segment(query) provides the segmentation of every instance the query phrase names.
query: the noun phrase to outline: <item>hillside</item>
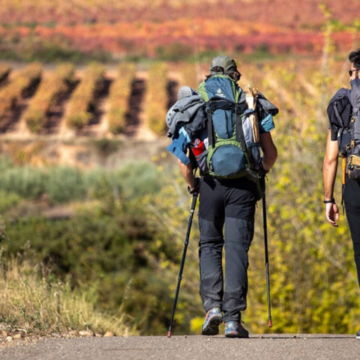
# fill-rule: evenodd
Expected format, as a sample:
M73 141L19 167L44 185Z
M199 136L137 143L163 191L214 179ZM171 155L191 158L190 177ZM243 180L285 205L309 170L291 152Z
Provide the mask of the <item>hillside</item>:
M0 24L46 24L50 25L63 24L71 25L86 23L128 23L149 21L158 23L183 19L214 19L225 18L242 22L246 21L263 25L275 25L281 28L302 29L306 28L320 30L323 23L323 13L319 8L319 4L325 4L334 14L338 20L348 24L352 23L359 8L359 3L355 0L348 0L345 9L342 3L335 0L293 0L290 7L287 0L262 0L258 1L252 0L204 0L200 2L193 0L155 0L150 3L146 0L128 1L98 0L76 0L60 3L55 0L3 0L0 10Z
M262 0L257 2L250 0L235 1L231 0L207 0L200 3L195 1L159 0L149 4L145 1L116 2L109 0L76 0L59 4L55 1L3 0L0 10L1 58L22 60L43 59L49 61L60 58L86 59L82 54L104 60L116 60L127 57L179 59L185 57L197 57L206 52L224 50L228 52L285 54L290 53L321 53L324 41L323 29L326 21L331 20L333 25L335 48L340 51L347 51L358 44L358 23L355 15L360 9L358 1L348 0L345 10L340 2L333 0L293 1L291 7L286 0Z
M176 100L178 90L180 86L189 85L196 88L208 72L208 64L204 63L195 64L166 62L155 64L139 64L123 63L119 66L101 66L94 63L84 67L75 67L71 64L53 65L29 64L8 65L0 62L0 139L15 140L43 139L64 141L76 138L129 138L142 141L153 140L166 134L165 116L167 111ZM313 69L320 65L320 59L314 60L307 59L283 61L279 60L251 63L238 60L239 68L243 74L239 85L243 87L250 83L262 88L264 73L268 74L271 87L287 99L288 105L294 109L297 107L287 93L287 89L278 87L284 72L292 73L295 69L297 81L305 93L314 96ZM72 123L70 115L75 111L72 102L76 96L76 92L83 90L90 75L90 71L95 65L100 67L99 81L94 86L87 104L83 92L75 107L84 107L85 118L82 123ZM8 94L14 91L26 71L35 73L38 78L26 85L20 85L15 95ZM55 84L54 76L64 67L70 66L68 77ZM340 76L344 77L344 60L332 64L338 69ZM157 110L155 124L150 121L154 108ZM49 91L54 91L54 99L47 99ZM59 88L51 90L54 86Z
M60 276L84 284L98 284L99 306L108 312L122 308L142 334L164 334L168 324L188 214L190 201L179 173L175 175L167 164L176 165L176 159L165 151L164 114L176 97L177 88L185 83L194 87L209 70L208 63L141 62L124 64L126 68L90 64L85 67L11 64L11 69L2 68L0 106L3 132L0 136L0 151L2 155L0 205L8 221L4 246L15 255L22 251L29 240L38 253L36 263L42 263L48 259ZM249 62L239 58L240 86L252 84L280 109L273 135L279 154L277 165L269 175L267 196L272 299L274 326L271 330L277 333L355 333L360 320L356 274L349 231L344 218L336 233L325 222L321 173L328 123L325 107L338 87L349 86L348 60L324 47L324 55L313 60L294 58ZM266 301L261 214L258 210L258 220L251 252L249 306L244 320L252 334L267 332ZM183 334L199 333L203 319L199 296L192 295L198 292L197 233L193 232L179 302L176 331ZM118 110L114 127L110 130L110 109ZM45 111L45 116L29 115L29 108ZM65 208L54 210L55 205L74 206L72 213ZM145 141L145 130L151 131L154 141ZM334 198L341 199L341 187L337 186ZM74 118L68 115L74 110L82 110ZM42 92L42 102L35 101ZM192 231L199 231L195 222ZM83 97L77 97L81 88Z

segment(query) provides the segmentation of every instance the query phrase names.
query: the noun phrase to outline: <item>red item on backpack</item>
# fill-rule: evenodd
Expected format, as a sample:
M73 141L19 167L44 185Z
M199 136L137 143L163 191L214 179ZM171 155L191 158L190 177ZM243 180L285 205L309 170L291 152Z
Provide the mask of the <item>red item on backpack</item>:
M202 154L206 149L205 145L203 141L199 139L195 139L193 142L193 145L192 150L194 154L196 157Z

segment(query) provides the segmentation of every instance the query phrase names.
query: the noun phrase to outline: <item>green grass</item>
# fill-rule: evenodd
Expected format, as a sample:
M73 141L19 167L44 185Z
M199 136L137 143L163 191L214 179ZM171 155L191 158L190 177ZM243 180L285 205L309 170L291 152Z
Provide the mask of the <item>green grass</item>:
M29 260L21 261L13 259L7 260L0 258L0 322L21 328L27 328L29 332L45 335L53 332L68 333L70 329L77 330L89 329L96 333L103 334L110 331L119 336L133 335L137 333L127 324L126 317L121 308L114 315L104 312L100 312L97 308L98 297L97 292L97 282L72 289L69 281L50 281L51 276L44 276L44 270L39 263L35 263Z

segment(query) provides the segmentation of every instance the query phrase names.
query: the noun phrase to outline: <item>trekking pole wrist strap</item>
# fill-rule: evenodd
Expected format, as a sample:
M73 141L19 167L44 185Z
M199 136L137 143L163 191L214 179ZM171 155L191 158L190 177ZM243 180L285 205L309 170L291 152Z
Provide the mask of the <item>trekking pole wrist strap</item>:
M329 200L324 200L323 203L325 204L329 204L330 203L335 204L336 202L334 198L333 198Z
M200 178L196 177L195 176L194 183L194 188L192 189L190 189L190 186L187 186L188 193L192 195L197 194L199 190L199 188Z
M188 185L187 187L188 193L191 195L195 194L196 192L197 194L197 188L193 188L192 191Z

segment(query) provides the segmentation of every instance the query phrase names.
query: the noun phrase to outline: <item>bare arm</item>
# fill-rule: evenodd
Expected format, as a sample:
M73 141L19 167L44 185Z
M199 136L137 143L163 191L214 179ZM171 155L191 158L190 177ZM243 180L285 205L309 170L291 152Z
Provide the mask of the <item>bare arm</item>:
M329 130L327 138L326 147L326 151L324 159L323 167L323 171L324 191L325 200L332 200L335 182L338 163L338 146L337 141L331 141L331 131ZM330 204L326 204L326 217L329 223L336 227L338 226L336 222L339 218L339 212L338 208L336 204L328 203Z
M272 137L270 132L268 132L260 135L260 144L264 154L263 159L263 166L264 170L268 171L274 164L277 158L277 149L273 142Z
M191 168L191 163L187 164L188 165L183 164L180 160L178 161L181 173L190 189L191 190L193 190L195 186L195 180L192 167ZM187 156L189 156L189 151L188 149Z

